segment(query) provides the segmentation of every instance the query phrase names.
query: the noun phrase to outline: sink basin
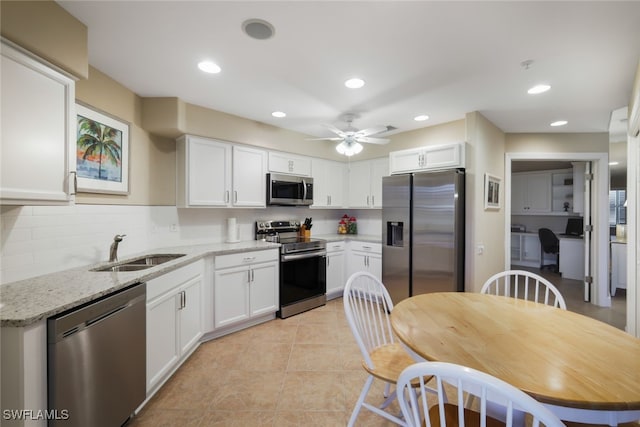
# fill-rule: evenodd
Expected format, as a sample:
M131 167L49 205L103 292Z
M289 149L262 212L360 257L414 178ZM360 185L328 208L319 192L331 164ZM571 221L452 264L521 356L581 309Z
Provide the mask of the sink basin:
M143 265L150 266L154 266L162 264L183 256L185 254L154 254L124 262L124 265L138 266Z
M180 257L185 256L185 254L153 254L109 265L93 269L90 271L101 272L116 272L137 271L147 269L173 260Z

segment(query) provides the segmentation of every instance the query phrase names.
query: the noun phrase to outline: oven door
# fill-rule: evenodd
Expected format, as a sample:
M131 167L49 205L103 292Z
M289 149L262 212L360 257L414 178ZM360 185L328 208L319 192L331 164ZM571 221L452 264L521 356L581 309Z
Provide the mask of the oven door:
M316 251L312 252L282 255L280 267L280 306L283 307L318 296L326 294L326 251Z

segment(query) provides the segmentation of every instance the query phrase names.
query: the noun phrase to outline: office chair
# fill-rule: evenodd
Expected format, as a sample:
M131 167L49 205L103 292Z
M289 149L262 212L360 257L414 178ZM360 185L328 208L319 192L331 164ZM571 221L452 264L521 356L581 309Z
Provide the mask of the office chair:
M540 228L538 232L540 244L540 270L542 270L545 266L549 267L553 267L553 271L557 273L559 272L559 240L553 231L547 228ZM544 264L544 253L552 254L556 254L556 264Z

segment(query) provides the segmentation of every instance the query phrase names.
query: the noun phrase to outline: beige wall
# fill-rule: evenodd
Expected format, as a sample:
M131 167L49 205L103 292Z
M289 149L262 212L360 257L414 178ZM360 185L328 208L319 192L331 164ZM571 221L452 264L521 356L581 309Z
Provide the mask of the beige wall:
M479 292L483 284L491 275L504 270L505 258L504 168L505 134L497 127L478 112L467 114L466 119L467 148L466 191L466 228L466 253L467 267L465 283L467 291ZM502 187L500 191L501 208L497 210L484 210L484 177L486 173L502 178ZM479 246L483 247L483 253L479 255L478 250Z
M89 79L76 82L76 97L78 101L130 123L130 135L129 196L79 193L76 198L76 203L85 204L168 205L175 205L175 143L172 139L151 135L141 127L142 107L142 99L132 92L97 69L90 67Z
M88 67L87 27L52 0L40 1L13 1L1 0L0 5L0 32L2 36L37 55L76 77L82 79L88 76Z
M608 133L557 133L535 134L521 133L523 134L506 134L506 140L505 151L509 153L542 153L540 152L549 153L592 152L609 152L609 141Z

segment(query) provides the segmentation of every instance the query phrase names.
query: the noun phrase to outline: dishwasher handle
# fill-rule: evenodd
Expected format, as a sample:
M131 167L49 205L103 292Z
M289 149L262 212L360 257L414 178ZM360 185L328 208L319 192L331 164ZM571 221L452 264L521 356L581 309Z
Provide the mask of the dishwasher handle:
M75 308L48 319L48 343L56 343L101 321L106 319L127 308L138 303L144 303L146 299L146 283L140 283L123 290L109 295L96 301L93 301L83 307Z

